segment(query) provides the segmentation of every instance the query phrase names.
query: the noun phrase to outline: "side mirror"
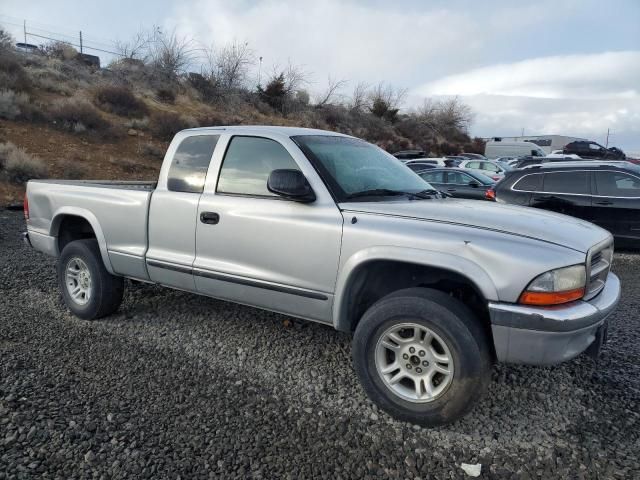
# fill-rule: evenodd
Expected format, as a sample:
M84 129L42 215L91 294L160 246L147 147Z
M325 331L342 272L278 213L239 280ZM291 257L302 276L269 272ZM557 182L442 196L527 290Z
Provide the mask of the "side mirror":
M267 189L271 192L288 199L299 202L308 203L315 201L316 197L305 176L299 170L291 169L277 169L270 173L267 183Z
M470 181L468 184L470 187L477 188L480 186L480 183L475 181Z

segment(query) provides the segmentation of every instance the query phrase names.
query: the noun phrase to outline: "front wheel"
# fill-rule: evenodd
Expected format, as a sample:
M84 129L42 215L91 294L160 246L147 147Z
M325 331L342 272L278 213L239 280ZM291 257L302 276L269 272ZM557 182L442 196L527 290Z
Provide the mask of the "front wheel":
M97 241L93 239L83 239L70 242L64 248L58 261L57 270L58 281L60 286L65 304L79 318L90 320L101 318L115 312L121 304L124 290L124 281L122 277L111 275L104 266Z
M435 426L452 422L464 415L483 393L490 379L491 357L485 333L471 311L462 303L442 292L424 288L413 288L396 292L381 299L366 311L356 329L353 345L353 356L355 368L367 394L378 406L396 418L425 426Z

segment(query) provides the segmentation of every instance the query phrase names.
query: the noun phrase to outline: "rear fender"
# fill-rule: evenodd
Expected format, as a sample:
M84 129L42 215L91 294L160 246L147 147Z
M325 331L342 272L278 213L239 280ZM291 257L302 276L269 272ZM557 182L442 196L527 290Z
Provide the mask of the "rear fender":
M59 229L63 219L67 216L73 216L80 217L86 220L91 226L97 239L103 262L108 272L114 274L108 253L106 239L102 230L99 222L93 213L86 209L70 206L60 207L54 214L50 227L49 235L53 236L57 238L59 233Z

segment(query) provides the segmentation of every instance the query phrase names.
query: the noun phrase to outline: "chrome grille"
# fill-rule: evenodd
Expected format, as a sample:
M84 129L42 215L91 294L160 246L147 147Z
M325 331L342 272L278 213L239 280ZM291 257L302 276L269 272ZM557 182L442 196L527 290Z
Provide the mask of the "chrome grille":
M613 245L612 241L607 241L606 243L597 245L590 250L587 256L587 271L588 281L586 287L585 299L589 299L595 297L604 288L611 265L613 257Z

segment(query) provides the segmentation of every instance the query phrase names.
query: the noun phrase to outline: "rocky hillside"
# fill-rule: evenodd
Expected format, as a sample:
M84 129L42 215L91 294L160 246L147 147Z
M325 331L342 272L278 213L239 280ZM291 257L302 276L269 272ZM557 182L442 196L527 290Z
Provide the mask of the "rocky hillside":
M156 179L166 146L175 132L188 127L233 124L266 124L300 126L335 130L365 138L390 151L411 148L425 149L435 154L482 150L481 142L470 139L466 132L471 116L467 107L456 101L426 104L422 109L408 113L399 113L400 93L381 84L376 87L357 86L352 97L336 96L330 89L324 98L313 102L291 71L272 75L261 88L250 88L233 81L225 84L219 76L184 72L175 65L153 60L126 58L101 69L84 64L73 48L61 44L51 45L31 53L18 52L13 47L13 41L0 31L0 205L21 202L24 184L30 178Z

